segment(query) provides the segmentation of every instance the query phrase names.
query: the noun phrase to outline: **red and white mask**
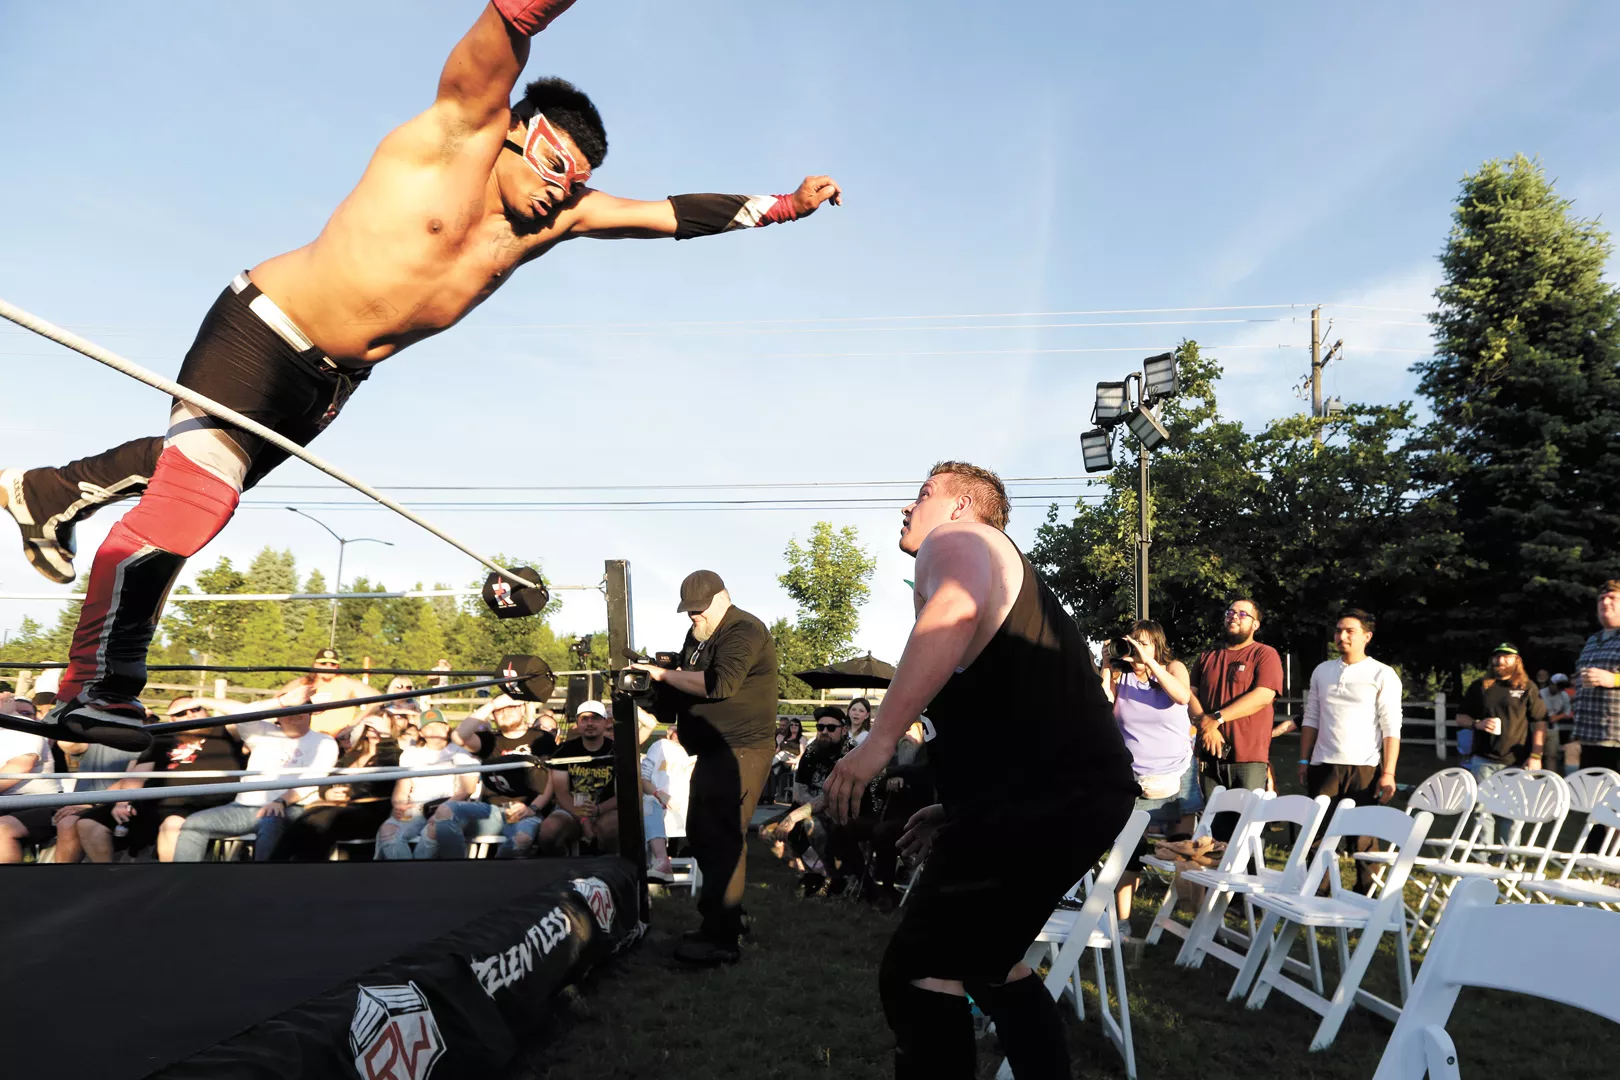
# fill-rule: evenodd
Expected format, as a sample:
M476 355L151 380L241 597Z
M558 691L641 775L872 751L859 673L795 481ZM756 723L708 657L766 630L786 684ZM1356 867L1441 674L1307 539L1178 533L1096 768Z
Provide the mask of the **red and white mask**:
M521 150L521 158L545 181L560 188L566 196L572 194L575 186L589 179L591 170L588 164L578 161L552 125L543 114L536 113L529 123L526 138ZM554 160L564 164L561 172L555 167ZM516 147L509 139L507 146Z

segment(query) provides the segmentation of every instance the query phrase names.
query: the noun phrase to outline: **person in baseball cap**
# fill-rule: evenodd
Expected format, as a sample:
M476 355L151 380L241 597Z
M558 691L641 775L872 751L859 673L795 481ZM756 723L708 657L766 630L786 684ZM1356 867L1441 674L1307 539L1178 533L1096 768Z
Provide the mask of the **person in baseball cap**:
M676 610L680 613L702 612L708 608L716 595L726 591L726 586L718 574L709 570L697 570L688 575L683 581L680 590L680 599Z
M752 812L764 788L775 751L777 676L777 651L769 630L758 617L735 606L720 575L710 570L696 570L682 581L677 610L690 616L692 626L682 646L679 665L671 670L641 663L631 665L647 672L652 685L652 712L675 720L681 745L695 757L687 813L687 839L703 877L697 906L704 918L695 940L684 942L674 953L679 961L704 965L737 962L743 920L742 903L745 881L745 838Z

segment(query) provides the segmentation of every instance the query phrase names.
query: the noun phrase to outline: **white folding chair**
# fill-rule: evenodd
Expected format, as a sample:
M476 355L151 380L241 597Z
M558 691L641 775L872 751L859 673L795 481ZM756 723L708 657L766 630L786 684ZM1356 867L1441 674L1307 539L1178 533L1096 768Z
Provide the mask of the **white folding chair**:
M1361 988L1360 984L1384 934L1394 932L1401 1001L1404 1005L1413 982L1403 889L1434 819L1426 810L1411 816L1388 806L1355 806L1350 800L1342 800L1330 821L1316 856L1295 893L1269 892L1254 897L1254 904L1264 912L1254 944L1228 995L1233 1000L1248 991L1247 1008L1260 1009L1274 988L1323 1016L1309 1049L1318 1050L1331 1046L1351 1005L1358 1004L1392 1020L1398 1020L1402 1008ZM1343 839L1368 836L1387 843L1394 858L1387 869L1382 886L1366 897L1343 887L1339 848ZM1311 987L1290 980L1282 970L1294 941L1302 932L1313 938L1318 927L1336 931L1340 977L1331 998L1325 996L1318 951L1311 948ZM1360 934L1353 954L1348 945L1351 930ZM1317 895L1325 880L1330 895ZM1280 922L1275 939L1270 932Z
M1462 883L1451 900L1407 1003L1380 1060L1373 1080L1423 1080L1460 1080L1455 1046L1445 1028L1462 986L1476 986L1525 994L1573 1006L1620 1023L1620 981L1612 976L1620 967L1620 915L1599 910L1543 905L1499 905L1495 882L1480 878ZM1537 942L1537 948L1516 950L1510 958L1503 955L1502 942Z
M1602 801L1589 809L1587 819L1560 876L1555 879L1531 881L1527 887L1536 898L1548 903L1559 900L1580 904L1593 904L1611 911L1620 910L1620 888L1602 881L1573 876L1573 871L1580 869L1595 870L1600 876L1620 872L1620 859L1611 854L1620 843L1620 787L1608 792ZM1588 837L1597 829L1605 829L1607 834L1598 854L1582 855Z
M1086 949L1093 949L1098 993L1098 1010L1104 1033L1122 1055L1128 1079L1135 1080L1136 1072L1124 963L1121 950L1115 895L1118 884L1147 827L1150 816L1146 810L1133 811L1101 867L1082 881L1086 889L1085 900L1078 910L1064 906L1055 910L1026 953L1025 962L1034 968L1045 959L1051 963L1043 984L1057 1001L1070 994L1077 1018L1085 1019L1079 967ZM1119 1005L1117 1017L1108 1005L1108 985L1103 953L1110 952ZM1013 1075L1005 1059L997 1072L998 1080L1009 1080ZM1082 888L1078 883L1071 894Z
M1253 897L1271 891L1294 892L1305 873L1307 854L1331 803L1327 796L1289 795L1253 801L1241 830L1234 832L1228 846L1228 857L1218 869L1184 871L1181 879L1206 888L1204 899L1175 962L1181 966L1197 968L1210 955L1235 968L1241 968L1254 940L1255 924L1251 903ZM1271 868L1265 861L1264 836L1266 825L1283 822L1297 826L1297 835L1281 870ZM1243 945L1246 952L1239 952L1218 940L1229 904L1237 897L1244 899L1249 935L1232 934L1232 940ZM1307 939L1314 950L1315 936Z
M1431 878L1417 909L1414 924L1430 927L1419 947L1424 952L1432 943L1439 910L1433 923L1423 921L1430 903L1438 903L1442 909L1461 879L1486 878L1505 887L1508 898L1529 902L1519 883L1545 877L1546 865L1570 805L1570 788L1559 775L1550 771L1512 769L1488 777L1479 787L1477 800L1479 812L1466 839L1447 858L1428 867ZM1486 845L1477 842L1487 814L1511 826L1505 842Z
M1620 774L1611 769L1594 767L1581 770L1565 778L1571 792L1569 812L1590 815L1596 807L1602 804L1613 791L1620 790ZM1591 830L1584 826L1581 835L1569 851L1555 850L1550 861L1564 863L1566 868L1586 854L1582 849Z
M1454 817L1455 821L1449 835L1427 837L1423 843L1423 849L1434 850L1435 854L1418 854L1412 870L1412 880L1417 883L1419 874L1427 876L1433 864L1451 858L1472 820L1471 812L1476 802L1478 785L1471 772L1466 768L1452 767L1433 774L1418 785L1407 800L1406 811L1410 816L1425 811L1435 817ZM1375 864L1373 883L1375 890L1381 887L1386 873L1396 856L1392 851L1374 850L1354 853L1355 860ZM1411 930L1415 933L1428 926L1414 920ZM1408 913L1416 920L1416 911L1408 905Z
M1145 938L1146 944L1154 946L1165 931L1185 940L1189 930L1173 918L1177 895L1177 867L1173 861L1159 858L1155 855L1144 855L1141 860L1143 867L1156 871L1167 883L1166 894ZM1256 798L1272 798L1272 794L1261 790L1228 789L1219 785L1209 796L1192 838L1194 842L1210 834L1216 815L1222 813L1235 813L1239 815L1239 824L1233 830L1234 837L1240 834L1249 807ZM1217 868L1226 869L1229 860L1235 858L1238 848L1229 845Z

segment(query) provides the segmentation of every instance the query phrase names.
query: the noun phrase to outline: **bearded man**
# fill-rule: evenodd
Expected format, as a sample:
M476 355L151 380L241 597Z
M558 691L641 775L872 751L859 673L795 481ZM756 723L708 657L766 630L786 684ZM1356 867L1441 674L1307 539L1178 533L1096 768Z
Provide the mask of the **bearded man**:
M678 669L636 664L654 680L656 714L676 719L680 745L696 758L691 776L687 814L687 840L703 877L698 906L704 922L675 952L678 960L698 964L735 963L740 957L739 938L742 933L746 835L775 754L778 661L774 639L761 619L733 605L722 578L710 570L697 570L683 580L678 608L693 622L682 647Z

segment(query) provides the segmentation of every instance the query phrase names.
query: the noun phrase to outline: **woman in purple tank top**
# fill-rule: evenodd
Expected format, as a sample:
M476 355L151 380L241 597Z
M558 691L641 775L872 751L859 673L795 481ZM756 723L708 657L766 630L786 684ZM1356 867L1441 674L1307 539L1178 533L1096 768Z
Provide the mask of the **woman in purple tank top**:
M1139 792L1134 808L1150 811L1151 820L1164 826L1175 822L1183 815L1179 797L1194 760L1188 705L1192 695L1187 668L1173 656L1161 625L1153 620L1135 621L1124 640L1133 655L1109 658L1107 670L1116 721L1131 755ZM1131 905L1140 867L1139 857L1134 857L1116 892L1123 932L1129 935Z

